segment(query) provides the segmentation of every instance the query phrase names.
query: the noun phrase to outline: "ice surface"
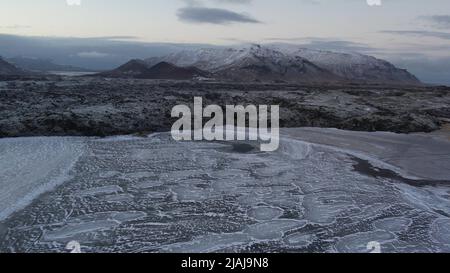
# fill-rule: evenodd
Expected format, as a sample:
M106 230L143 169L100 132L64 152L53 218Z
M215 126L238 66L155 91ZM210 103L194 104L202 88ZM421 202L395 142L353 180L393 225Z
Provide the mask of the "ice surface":
M432 231L433 235L436 239L449 247L450 247L450 219L446 218L447 219L439 219L434 222Z
M44 235L45 240L55 241L62 240L75 239L76 236L81 234L90 233L101 230L110 229L117 226L123 224L121 223L137 220L146 217L146 213L142 212L129 211L127 212L122 212L100 213L91 215L87 215L82 217L73 219L69 222L65 224L62 228L56 229Z
M116 195L110 195L105 198L106 201L111 202L131 202L133 200L134 196L130 194L118 194Z
M262 221L272 220L277 218L283 215L284 211L280 208L272 207L255 207L250 210L248 214L249 214L249 216L257 220Z
M392 241L396 238L394 234L388 232L382 231L374 231L372 232L358 233L347 236L341 238L337 244L336 248L338 252L347 253L361 253L370 252L371 250L367 248L369 242L377 242L381 245L388 243Z
M240 233L234 234L216 234L198 237L194 241L185 243L181 243L167 246L163 248L163 252L184 253L205 253L217 251L226 247L237 246L244 244L250 243L252 239L246 234Z
M422 150L425 160L432 159L442 142L422 136L379 133L362 133L323 129L291 129L283 132L280 150L268 154L253 150L235 150L236 143L220 142L175 142L169 134L157 134L147 138L119 137L104 139L73 139L45 138L10 140L0 141L1 183L13 191L16 185L40 185L60 172L71 174L57 189L35 199L32 204L15 213L0 223L0 251L11 252L17 251L50 252L65 251L65 244L71 240L78 240L86 252L294 252L368 252L367 243L378 240L384 252L450 252L450 186L443 181L435 186L432 179L449 178L448 170L439 168L446 159L440 155L437 166L429 162L426 168L410 170L409 166L416 166L421 158L408 156ZM366 159L375 168L386 168L398 175L377 177L355 169L356 158ZM405 183L402 174L427 180L423 186ZM14 202L8 195L2 195L2 203L9 209ZM254 144L240 142L240 146Z
M286 236L285 235L284 242L287 244L294 247L298 247L303 248L308 246L313 243L316 238L314 234L298 234L294 233L294 234Z
M77 138L18 138L14 139L0 139L0 220L4 219L13 212L26 206L36 197L43 193L51 190L69 179L69 172L73 165L82 154L84 150L84 140Z
M295 229L304 227L307 223L307 221L302 221L285 219L283 220L276 220L264 222L249 226L244 232L249 235L253 238L260 240L270 240L281 239L287 231Z
M81 196L90 196L103 195L114 194L123 192L123 189L120 187L116 185L114 186L107 186L95 188L92 188L80 191L77 194Z
M450 152L450 142L445 140L435 139L431 135L417 134L398 134L386 132L355 132L333 129L307 128L301 128L297 129L287 129L282 132L293 139L300 140L318 145L324 145L368 160L380 167L388 168L400 173L402 176L414 179L449 180L450 176Z
M381 229L379 230L383 230L391 232L400 232L405 231L408 229L412 222L410 219L400 217L396 218L392 218L388 218L379 220L374 223L375 227Z

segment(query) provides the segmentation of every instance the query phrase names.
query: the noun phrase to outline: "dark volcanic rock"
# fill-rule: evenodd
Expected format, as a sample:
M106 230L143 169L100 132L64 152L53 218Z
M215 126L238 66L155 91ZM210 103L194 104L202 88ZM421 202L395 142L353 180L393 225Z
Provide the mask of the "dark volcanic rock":
M109 71L102 72L95 75L98 76L116 78L144 78L147 73L149 68L148 67L143 61L139 60L135 59L137 60L132 60L121 66L113 70Z
M205 105L216 104L223 106L228 104L237 105L253 104L280 105L281 127L329 127L343 129L367 131L389 131L401 133L418 132L428 132L437 130L448 115L448 105L450 105L450 88L422 87L401 89L378 86L315 86L182 82L116 79L80 78L68 78L64 80L33 82L18 81L0 84L0 137L66 135L76 135L99 136L161 131L169 131L174 121L170 116L172 108L179 104L192 105L194 96L202 96Z
M148 72L148 79L165 79L184 80L188 80L192 79L196 77L205 77L209 74L197 68L193 67L179 67L169 63L165 62L161 62L150 68Z
M114 78L125 78L148 79L160 79L183 80L190 80L196 77L205 77L209 74L197 68L193 67L179 67L169 63L165 62L161 62L151 67L149 67L144 61L138 60L133 60L125 64L114 70L97 74L98 76Z

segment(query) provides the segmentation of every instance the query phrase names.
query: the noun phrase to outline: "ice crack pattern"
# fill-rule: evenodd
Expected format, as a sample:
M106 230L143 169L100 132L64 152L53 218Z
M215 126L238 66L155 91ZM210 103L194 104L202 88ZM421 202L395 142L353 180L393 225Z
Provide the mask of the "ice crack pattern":
M157 134L148 138L120 137L104 139L88 138L66 139L63 145L68 152L69 164L75 147L80 156L69 171L65 182L35 199L32 203L0 223L0 252L66 252L65 245L72 240L79 241L84 252L367 252L367 243L374 241L381 242L383 252L450 252L450 185L416 187L388 177L376 177L355 171L354 156L338 150L286 137L282 138L280 150L275 153L263 153L251 148L252 143L174 142L168 134ZM57 138L46 138L38 146L53 147L62 140ZM17 149L27 149L32 153L30 146L35 139L22 139ZM0 149L10 145L1 140ZM68 164L57 165L50 168L64 168Z

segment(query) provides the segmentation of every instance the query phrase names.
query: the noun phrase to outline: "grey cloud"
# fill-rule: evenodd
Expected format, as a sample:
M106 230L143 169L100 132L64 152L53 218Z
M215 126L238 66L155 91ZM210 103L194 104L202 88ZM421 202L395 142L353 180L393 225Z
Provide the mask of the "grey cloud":
M441 28L445 29L450 28L450 15L435 15L431 16L423 16L419 18L422 19L432 23L435 27Z
M278 43L294 43L299 45L299 46L321 50L337 51L342 52L359 52L363 53L371 52L377 50L377 49L365 44L351 41L341 40L337 40L321 38L315 38L311 37L307 38L303 37L297 38L268 38L264 40L266 41Z
M342 41L344 40L333 41L329 40L331 41L312 41L308 44L307 45L314 48L325 50L343 51L352 52L368 52L374 50L374 48L367 45L366 44L358 43L350 41Z
M224 37L220 38L221 40L235 43L240 44L253 44L257 43L256 41L252 40L248 40L235 38L229 37Z
M379 32L381 33L397 35L405 35L414 36L431 37L443 39L448 40L450 40L450 33L445 32L429 31L424 31L418 30L414 31L406 30L387 30Z
M205 4L212 4L225 5L229 4L234 5L247 5L252 3L252 0L182 0L190 7L203 7L207 5Z
M320 1L316 0L299 0L302 4L313 5L319 5L321 4Z
M450 86L450 57L437 58L433 58L425 56L418 54L416 56L410 55L405 56L401 54L392 54L394 55L382 56L386 59L390 61L399 67L405 67L411 72L416 75L424 82L434 84L445 84Z
M27 29L32 27L28 25L20 25L16 24L14 25L10 25L0 26L0 28L11 29Z
M248 4L252 2L252 0L213 0L214 2L230 4Z
M108 53L104 53L95 51L91 51L87 52L83 52L77 53L78 58L79 57L86 58L104 58L109 56L109 54Z
M223 25L233 23L261 23L260 21L255 19L248 15L231 11L224 9L215 8L197 7L194 6L182 8L178 10L178 18L182 21L193 23L203 23L218 24Z

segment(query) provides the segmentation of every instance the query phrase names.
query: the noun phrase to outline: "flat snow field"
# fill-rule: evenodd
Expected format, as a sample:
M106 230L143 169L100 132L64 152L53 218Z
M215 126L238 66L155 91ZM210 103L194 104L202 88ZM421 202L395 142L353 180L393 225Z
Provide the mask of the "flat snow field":
M403 135L399 134L353 132L330 129L301 128L297 129L283 129L280 149L272 153L259 152L258 142L176 142L166 133L140 138L128 136L104 138L21 138L0 140L0 252L66 252L65 245L72 240L80 242L83 252L368 252L367 246L370 241L380 242L383 252L450 252L450 142L444 138L422 134Z

